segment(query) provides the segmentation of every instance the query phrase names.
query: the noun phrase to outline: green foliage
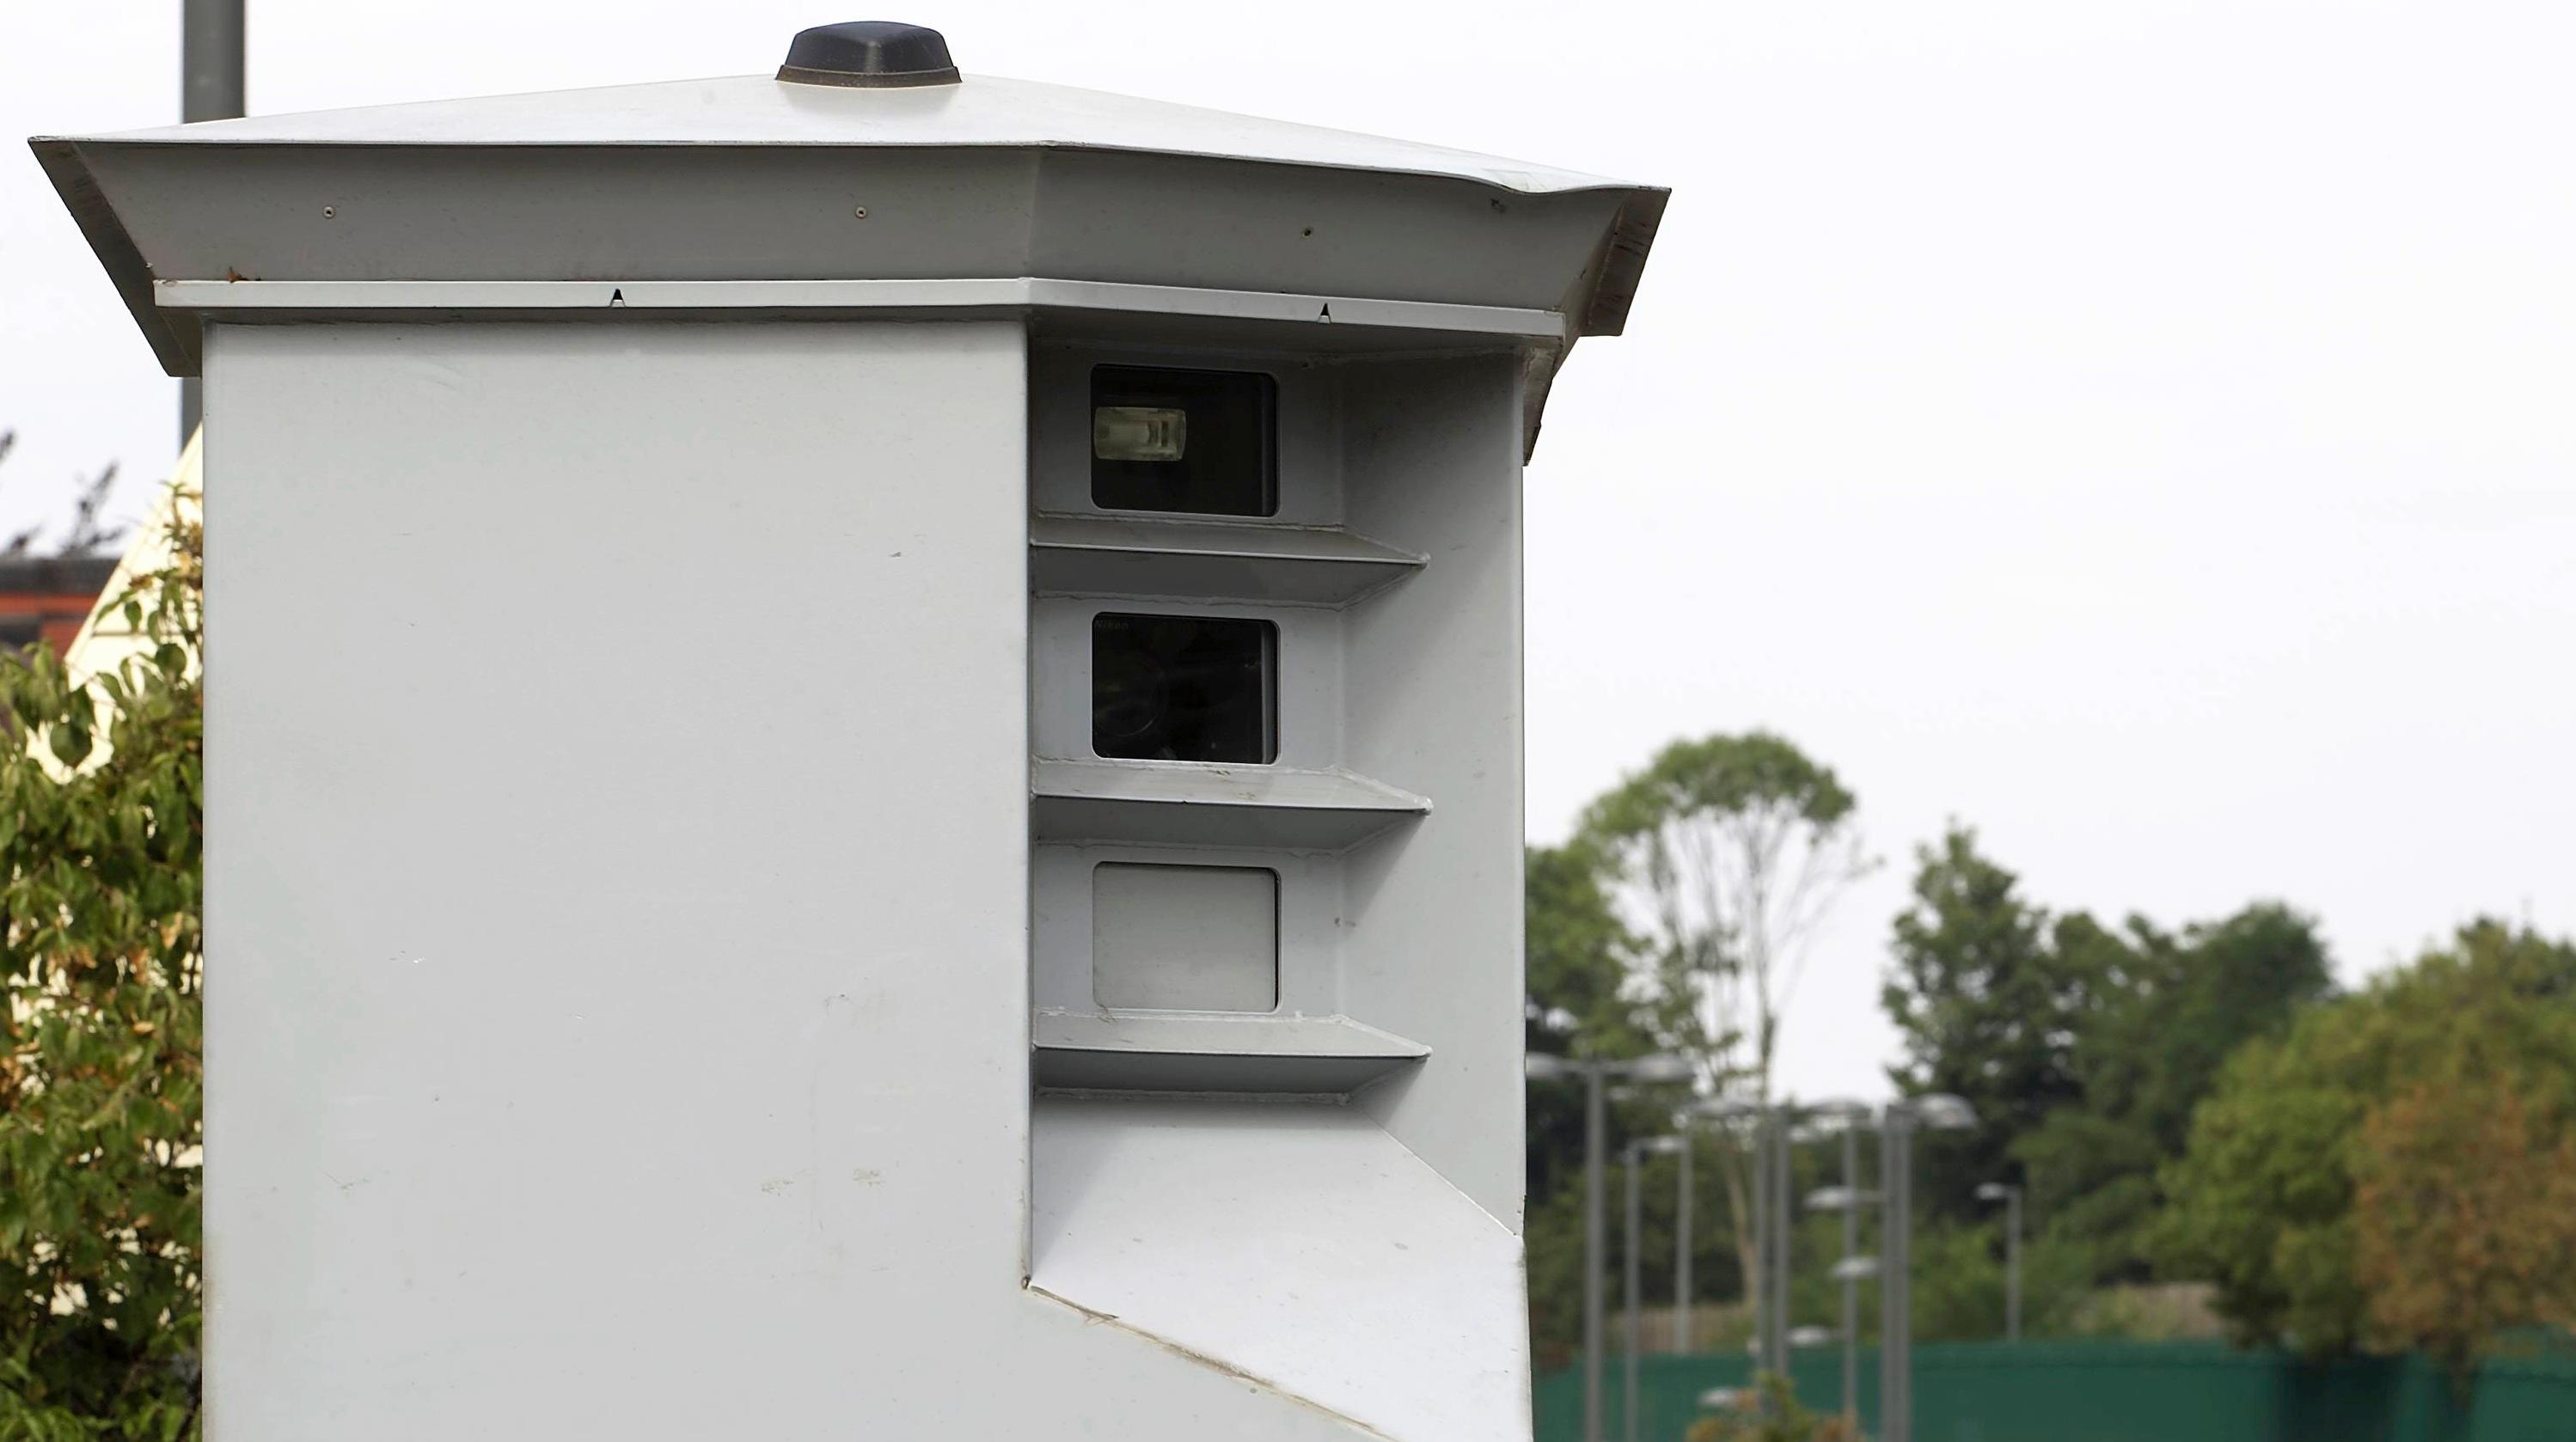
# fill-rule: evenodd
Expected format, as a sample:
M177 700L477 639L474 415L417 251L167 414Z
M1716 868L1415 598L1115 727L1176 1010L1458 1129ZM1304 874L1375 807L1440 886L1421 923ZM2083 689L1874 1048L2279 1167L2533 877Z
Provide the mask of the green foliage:
M1979 852L1972 832L1954 826L1938 845L1920 849L1911 905L1894 923L1893 962L1881 999L1903 1040L1902 1060L1890 1076L1907 1093L1948 1092L1965 1097L1978 1111L1974 1130L1922 1137L1918 1196L1927 1214L1965 1223L1979 1215L1975 1186L2000 1179L2025 1185L2035 1228L2090 1250L2098 1278L2135 1281L2148 1274L2144 1235L2161 1205L2157 1169L2180 1151L2194 1105L2208 1093L2225 1058L2246 1039L2278 1033L2295 1008L2328 992L2327 956L2311 922L2277 903L2253 905L2227 919L2169 935L2134 916L2117 932L2080 912L2053 917L2020 895L2016 876Z
M1920 1227L1913 1241L1912 1333L1920 1342L1979 1342L1999 1340L2006 1330L2008 1275L2002 1220L1993 1216L1974 1224L1943 1224ZM2068 1241L2026 1237L2022 1254L2023 1327L2026 1338L2064 1337L2097 1331L2088 1251ZM1841 1326L1841 1285L1829 1273L1840 1252L1840 1219L1830 1216L1802 1217L1794 1241L1791 1312L1794 1325ZM1857 1327L1863 1346L1875 1345L1880 1327L1879 1286L1873 1280L1856 1287ZM1881 1248L1873 1232L1864 1228L1860 1246L1865 1255Z
M1577 843L1605 858L1614 892L1642 933L1645 1022L1657 1048L1693 1058L1706 1091L1732 1090L1767 1099L1784 1011L1813 932L1842 892L1869 868L1857 834L1855 798L1833 773L1778 736L1758 732L1675 741L1586 809ZM1725 1191L1739 1274L1752 1275L1759 1268L1749 1233L1749 1164L1741 1147L1713 1147L1715 1183Z
M153 643L147 658L81 688L48 651L0 663L0 973L9 993L0 1071L0 1439L168 1439L195 1434L199 1325L201 1082L199 883L202 748L195 532L178 536L181 561L123 598L124 618Z
M1561 848L1532 847L1525 853L1526 1042L1532 1052L1607 1058L1641 1055L1650 1044L1625 993L1637 942L1612 909L1599 852L1578 842ZM1527 1099L1527 1252L1534 1338L1544 1355L1571 1345L1579 1336L1581 1306L1583 1093L1579 1084L1532 1085ZM1608 1146L1614 1153L1629 1137L1665 1131L1669 1107L1636 1100L1612 1105ZM1672 1224L1669 1180L1647 1192L1648 1230L1654 1255L1668 1257ZM1614 1159L1610 1187L1619 1186Z
M1646 1043L1621 995L1634 942L1613 911L1602 881L1598 856L1578 845L1560 848L1530 847L1525 854L1525 1043L1529 1052L1619 1058L1643 1053ZM1582 1141L1582 1089L1569 1084L1530 1088L1525 1129L1528 1196L1546 1199L1580 1171Z
M2034 1211L2049 1220L2051 1232L2094 1248L2098 1272L2107 1279L2142 1281L2150 1272L2146 1237L2163 1200L2155 1180L2158 1167L2183 1151L2193 1110L2215 1085L2226 1059L2249 1040L2281 1034L2297 1010L2331 992L2329 959L2312 921L2276 903L2259 903L2217 923L2192 925L2173 938L2132 917L2123 936L2110 933L2080 914L2057 920L2052 943L2089 982L2093 1000L2075 1025L2072 1059L2080 1105L2057 1107L2012 1146L2029 1179Z
M1580 822L1579 843L1603 856L1645 925L1659 1045L1699 1057L1713 1085L1745 1077L1766 1095L1781 1006L1804 940L1841 888L1865 870L1854 829L1856 800L1833 773L1778 736L1759 732L1672 742L1643 769L1594 801Z
M1977 1184L2019 1178L2009 1156L2013 1139L2035 1128L2050 1110L2077 1098L2073 1044L2093 995L2095 975L2088 953L2050 946L2045 914L2020 899L2017 878L1976 851L1974 832L1953 825L1938 846L1919 847L1912 906L1894 920L1893 964L1881 1002L1901 1036L1902 1058L1890 1077L1907 1094L1942 1092L1963 1096L1977 1111L1974 1131L1924 1136L1919 1194L1927 1213L1964 1218L1972 1214Z
M1605 861L1598 851L1578 842L1562 847L1529 847L1525 853L1526 1032L1530 1050L1592 1056L1640 1055L1648 1044L1622 991L1638 942L1616 913L1604 877Z
M1751 1397L1739 1398L1737 1404L1700 1419L1686 1432L1686 1442L1856 1442L1855 1432L1843 1417L1816 1414L1801 1404L1788 1377L1767 1371L1756 1378Z
M2315 1356L2406 1339L2451 1356L2472 1355L2495 1329L2546 1318L2458 1314L2443 1337L2418 1328L2399 1340L2374 1330L2355 1210L2357 1182L2372 1174L2371 1119L2408 1096L2509 1084L2521 1103L2549 1121L2534 1143L2551 1144L2576 1122L2576 949L2485 921L2463 929L2454 944L2378 981L2363 993L2307 1010L2280 1041L2256 1041L2226 1064L2218 1089L2193 1116L2186 1154L2162 1176L2171 1203L2153 1233L2163 1263L2173 1274L2214 1280L2218 1310L2240 1342L2285 1342ZM2447 1180L2466 1196L2496 1179L2491 1169L2459 1172ZM2384 1128L2378 1146L2396 1144Z
M2369 1323L2382 1342L2421 1349L2465 1382L2478 1356L2501 1332L2533 1325L2576 1327L2576 1123L2567 1113L2536 1097L2535 1078L2507 1072L2417 1085L2367 1116L2355 1160L2357 1273L2369 1297Z
M1940 1227L1924 1231L1915 1241L1912 1301L1915 1335L1921 1341L1992 1341L2004 1336L2008 1279L1999 1221L1980 1225ZM2051 1237L2025 1238L2022 1255L2023 1335L2027 1338L2067 1337L2084 1331L2087 1309L2095 1294L2088 1253L2080 1246Z
M1564 1362L1581 1339L1582 1179L1578 1156L1561 1171L1558 1183L1545 1193L1533 1193L1524 1221L1533 1344L1543 1366ZM1702 1137L1694 1169L1692 1243L1695 1293L1701 1298L1739 1296L1744 1290L1732 1246L1725 1192L1714 1184L1710 1143ZM1677 1235L1677 1158L1653 1155L1640 1168L1640 1254L1645 1305L1661 1310L1669 1301ZM1617 1154L1628 1138L1668 1132L1669 1103L1634 1101L1612 1108L1606 1185L1608 1258L1603 1287L1613 1345L1617 1345L1624 1250L1624 1170ZM1701 1346L1721 1345L1726 1336L1702 1335ZM1649 1335L1653 1346L1663 1346L1661 1329Z

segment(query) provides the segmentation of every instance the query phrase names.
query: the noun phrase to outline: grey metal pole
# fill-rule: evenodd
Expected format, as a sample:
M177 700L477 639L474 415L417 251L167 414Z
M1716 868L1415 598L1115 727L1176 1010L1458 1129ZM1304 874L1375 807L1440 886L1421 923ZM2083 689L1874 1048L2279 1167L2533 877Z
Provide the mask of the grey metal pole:
M1879 1409L1879 1442L1908 1442L1910 1416L1907 1397L1910 1332L1910 1306L1906 1291L1908 1268L1906 1238L1909 1226L1906 1180L1908 1168L1907 1128L1909 1119L1900 1107L1890 1106L1884 1115L1881 1134L1881 1375Z
M1840 1317L1843 1346L1842 1381L1842 1407L1848 1430L1857 1433L1857 1279L1848 1276L1843 1280ZM1846 1195L1842 1224L1842 1256L1848 1258L1858 1254L1860 1213L1857 1171L1857 1119L1845 1116L1842 1140L1842 1180Z
M1688 1354L1692 1343L1692 1271L1693 1133L1686 1127L1678 1129L1683 1144L1678 1156L1677 1206L1674 1273L1674 1346L1676 1354Z
M1602 1073L1597 1063L1584 1066L1585 1096L1585 1214L1583 1442L1604 1442L1602 1407L1603 1297L1605 1278L1605 1158L1606 1106Z
M2007 1245L2007 1341L2018 1342L2021 1336L2021 1262L2022 1192L2020 1187L2012 1186L2006 1192L2008 1230Z
M186 122L232 118L245 114L245 0L182 0L182 120ZM201 414L200 382L192 377L182 380L180 443L183 448L197 428Z
M1750 1136L1752 1165L1751 1194L1753 1230L1752 1271L1745 1279L1745 1296L1751 1312L1757 1371L1767 1363L1769 1294L1766 1280L1769 1266L1769 1218L1771 1207L1767 1138L1768 1110L1756 1112Z
M1632 1142L1624 1151L1625 1175L1625 1224L1623 1265L1625 1314L1623 1346L1623 1436L1626 1442L1638 1442L1639 1347L1641 1342L1641 1229L1640 1151Z
M1914 1119L1910 1112L1892 1108L1887 1124L1889 1173L1882 1181L1888 1197L1884 1251L1889 1259L1886 1277L1893 1294L1888 1303L1888 1356L1893 1365L1887 1374L1893 1384L1882 1398L1881 1442L1911 1442L1911 1308L1910 1285L1911 1218L1911 1149Z
M1771 1130L1772 1157L1770 1171L1773 1189L1771 1239L1772 1253L1766 1264L1766 1281L1772 1296L1769 1317L1771 1328L1771 1369L1785 1378L1789 1368L1791 1238L1793 1225L1791 1152L1789 1139L1790 1119L1785 1112L1774 1112Z
M1900 1130L1898 1249L1901 1261L1899 1272L1901 1334L1899 1387L1901 1431L1896 1442L1912 1442L1913 1396L1911 1283L1913 1174L1912 1169L1916 1119L1908 1113Z

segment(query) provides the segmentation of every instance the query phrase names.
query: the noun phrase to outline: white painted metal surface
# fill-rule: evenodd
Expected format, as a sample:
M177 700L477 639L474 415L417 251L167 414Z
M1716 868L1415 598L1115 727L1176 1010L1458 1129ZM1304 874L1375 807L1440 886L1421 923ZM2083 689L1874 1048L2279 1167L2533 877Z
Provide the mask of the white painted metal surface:
M1424 1046L1345 1017L1279 1014L1071 1011L1041 1009L1033 1016L1034 1070L1040 1086L1083 1091L1104 1090L1339 1099L1429 1057Z
M443 310L533 312L576 310L825 312L896 311L954 314L983 311L1076 311L1198 317L1229 321L1425 332L1458 337L1508 337L1569 343L1569 323L1561 313L1537 309L1056 279L955 277L914 279L544 281L540 280L155 280L155 302L170 309L257 314L309 312L372 314Z
M100 136L39 138L32 145L167 370L196 374L200 315L506 308L539 311L618 305L631 319L718 307L1092 310L1517 340L1536 374L1551 374L1576 336L1620 331L1666 198L1663 190L1445 149L987 76L928 90L865 90L790 84L755 76L239 120ZM1530 390L1524 445L1536 435L1543 384Z
M222 680L209 694L209 1429L214 1442L527 1436L1250 1439L1527 1437L1528 1361L1521 1283L1519 462L1563 348L1621 325L1663 193L1469 154L979 76L946 90L818 90L757 77L244 121L36 146L167 367L204 370L218 488L208 574ZM1262 371L1276 388L1276 514L1220 520L1101 509L1090 493L1090 367L1101 363ZM1256 766L1107 760L1093 754L1091 647L1103 611L1262 621L1273 629L1276 759Z
M1521 486L1514 420L1521 410L1520 375L1506 356L1419 361L1354 362L1346 431L1352 439L1345 482L1352 528L1433 557L1416 577L1346 612L1345 687L1353 698L1344 760L1355 770L1431 797L1433 809L1409 835L1353 852L1345 884L1350 908L1343 978L1346 1011L1430 1047L1438 1061L1363 1093L1357 1101L1399 1140L1495 1216L1519 1223L1525 1156L1494 1141L1522 1136L1522 927Z
M949 87L871 90L786 84L754 75L270 116L122 132L124 142L239 145L608 146L624 148L705 145L928 147L1115 150L1453 178L1519 192L1636 188L1625 182L1469 152L1064 86L978 75Z
M1128 519L1040 515L1031 521L1033 583L1040 595L1201 597L1214 600L1343 606L1407 577L1427 559L1335 528L1216 523L1150 524Z
M209 378L209 599L223 658L208 700L208 1414L214 1442L613 1436L645 1442L740 1435L1048 1436L1076 1417L1125 1438L1348 1438L1322 1413L1023 1290L1028 1117L1022 336L1013 325L741 327L321 326L218 329ZM534 627L581 638L567 646L510 645Z
M1263 845L1295 850L1345 850L1430 811L1431 801L1345 771L1243 766L1197 766L1150 762L1043 760L1036 768L1036 829L1041 840L1145 841L1181 845Z
M1276 1008L1279 994L1279 877L1272 869L1126 862L1100 864L1091 869L1093 997L1104 1008L1265 1013Z
M1464 1442L1528 1435L1527 1324L1520 1279L1521 1239L1358 1111L1334 1107L1057 1099L1040 1102L1034 1156L1033 1285L1197 1354L1220 1358L1254 1378L1295 1379L1301 1395L1386 1437Z

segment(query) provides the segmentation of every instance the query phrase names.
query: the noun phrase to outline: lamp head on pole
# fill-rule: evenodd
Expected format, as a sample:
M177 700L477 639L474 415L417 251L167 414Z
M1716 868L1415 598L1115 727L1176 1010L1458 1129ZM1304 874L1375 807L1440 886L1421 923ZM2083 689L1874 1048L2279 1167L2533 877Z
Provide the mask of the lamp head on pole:
M1562 1080L1576 1075L1580 1069L1578 1064L1565 1057L1547 1053L1528 1053L1525 1058L1524 1069L1527 1080L1538 1082Z
M1692 1103L1684 1109L1688 1115L1696 1119L1721 1122L1735 1122L1759 1117L1766 1110L1762 1102L1751 1098L1730 1095L1704 1099Z
M1695 1078L1696 1066L1686 1057L1669 1054L1654 1054L1620 1064L1621 1069L1628 1078L1639 1083L1664 1084L1687 1082Z
M1906 1103L1906 1108L1922 1127L1931 1130L1966 1130L1978 1125L1975 1109L1967 1100L1954 1094L1934 1093L1915 1098Z

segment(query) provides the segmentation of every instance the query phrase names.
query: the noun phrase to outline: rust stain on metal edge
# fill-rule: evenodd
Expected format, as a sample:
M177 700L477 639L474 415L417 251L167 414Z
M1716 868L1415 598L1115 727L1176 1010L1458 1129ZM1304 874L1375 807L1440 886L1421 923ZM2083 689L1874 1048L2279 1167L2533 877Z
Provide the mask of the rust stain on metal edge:
M1234 1365L1123 1321L1120 1317L1082 1305L1031 1282L1023 1282L1026 1292L1074 1311L1092 1324L1109 1326L1139 1338L1185 1360L1318 1413L1381 1442L1397 1442L1392 1437L1362 1421Z

